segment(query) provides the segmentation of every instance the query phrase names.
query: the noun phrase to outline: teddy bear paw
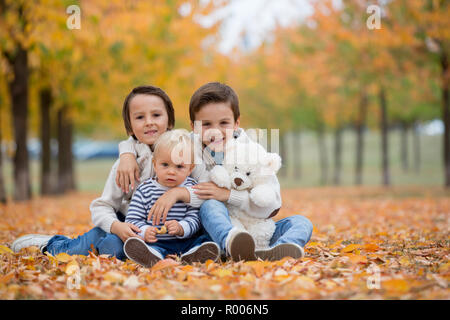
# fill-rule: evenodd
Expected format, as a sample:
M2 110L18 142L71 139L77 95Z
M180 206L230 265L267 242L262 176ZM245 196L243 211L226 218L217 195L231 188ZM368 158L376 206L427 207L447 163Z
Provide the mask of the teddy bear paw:
M211 170L210 174L210 178L212 182L213 182L219 187L230 189L231 188L231 184L230 177L228 173L224 167L219 165L217 165Z
M250 198L257 206L262 207L266 207L272 204L276 201L275 195L273 191L269 186L263 185L258 185L251 190L250 194Z

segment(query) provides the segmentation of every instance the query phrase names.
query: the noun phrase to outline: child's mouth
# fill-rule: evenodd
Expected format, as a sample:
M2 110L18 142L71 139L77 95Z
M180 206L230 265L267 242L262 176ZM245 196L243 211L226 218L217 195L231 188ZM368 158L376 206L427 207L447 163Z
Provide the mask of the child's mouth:
M210 144L212 144L216 145L222 143L223 143L224 139L225 138L221 138L217 140L213 137L213 138L210 139Z
M150 131L145 131L144 134L147 135L154 135L159 131L157 130L148 130Z

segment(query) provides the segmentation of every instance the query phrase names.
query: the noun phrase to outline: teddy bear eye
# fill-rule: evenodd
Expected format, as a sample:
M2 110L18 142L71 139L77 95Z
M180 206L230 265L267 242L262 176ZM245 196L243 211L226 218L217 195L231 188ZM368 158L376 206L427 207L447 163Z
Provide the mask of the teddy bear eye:
M236 170L238 170L238 167L236 166L233 168Z
M252 172L247 172L246 174L248 177L251 173Z

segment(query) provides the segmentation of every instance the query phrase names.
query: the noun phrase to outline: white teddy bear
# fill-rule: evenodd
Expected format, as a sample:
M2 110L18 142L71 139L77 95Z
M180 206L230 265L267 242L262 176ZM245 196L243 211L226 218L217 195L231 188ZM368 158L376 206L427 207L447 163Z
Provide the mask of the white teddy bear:
M281 159L279 155L275 153L268 153L262 146L257 143L252 141L246 142L238 142L235 140L230 140L226 145L223 165L217 165L210 171L210 179L217 185L228 189L245 190L249 190L249 197L254 204L259 207L266 207L276 201L276 192L266 183L271 175L275 175L281 166ZM272 219L258 217L256 213L252 212L248 203L242 203L240 208L226 203L233 226L248 231L254 238L256 249L267 248L275 230L275 224Z

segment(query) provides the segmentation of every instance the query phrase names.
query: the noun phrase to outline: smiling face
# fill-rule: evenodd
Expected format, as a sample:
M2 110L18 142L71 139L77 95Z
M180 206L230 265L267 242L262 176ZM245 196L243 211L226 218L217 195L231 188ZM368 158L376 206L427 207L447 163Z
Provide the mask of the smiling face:
M220 102L218 103L210 103L203 106L201 108L195 115L195 123L191 123L191 126L195 133L201 134L203 144L208 147L213 151L219 152L224 150L225 143L233 138L233 132L239 128L239 117L235 122L234 115L229 103L225 102Z
M191 162L191 156L188 154L189 150L178 150L177 157L174 157L172 149L166 147L162 147L158 152L154 154L153 161L154 168L158 183L162 185L170 188L175 187L179 185L189 176L193 169L195 165Z
M129 109L132 132L139 141L152 147L157 138L168 129L168 116L164 102L160 97L153 95L139 94L131 99Z

